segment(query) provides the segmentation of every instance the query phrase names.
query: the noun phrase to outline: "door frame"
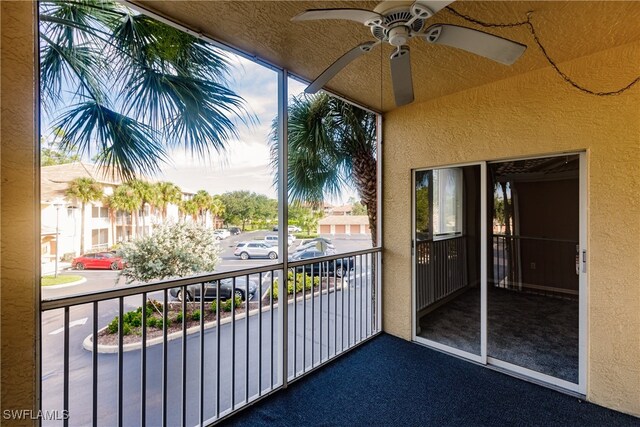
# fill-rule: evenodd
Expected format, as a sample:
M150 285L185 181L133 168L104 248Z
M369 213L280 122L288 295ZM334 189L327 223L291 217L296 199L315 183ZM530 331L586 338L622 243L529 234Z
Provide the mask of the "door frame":
M588 164L587 151L572 151L570 152L554 153L532 156L515 157L489 161L472 162L411 169L411 246L412 304L411 327L412 341L429 347L506 373L522 379L563 391L586 396L587 380L588 308L587 304L588 280L588 192ZM579 310L578 383L574 383L491 357L487 355L488 333L487 308L488 273L487 246L488 242L487 225L487 164L530 159L558 157L569 155L579 155L579 263L580 267L579 282L579 297L578 302ZM417 336L416 289L415 210L416 202L415 195L416 173L430 170L480 165L480 207L480 264L481 299L480 322L480 354L475 354Z

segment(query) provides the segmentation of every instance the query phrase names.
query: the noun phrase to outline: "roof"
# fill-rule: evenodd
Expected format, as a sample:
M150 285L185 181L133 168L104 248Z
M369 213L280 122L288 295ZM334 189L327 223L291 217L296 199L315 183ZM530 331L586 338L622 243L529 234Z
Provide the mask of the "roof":
M92 178L104 185L113 186L121 184L120 180L108 179L112 175L107 168L100 167L96 165L82 162L74 162L65 164L42 167L40 172L41 176L41 200L46 202L51 201L57 198L63 198L68 187L69 182L77 178Z
M369 224L369 220L368 216L364 215L331 215L324 218L319 221L319 225L363 225L361 224L367 225Z
M136 4L165 16L209 37L283 68L309 81L315 79L332 63L353 47L373 39L370 30L360 23L343 20L292 22L291 18L307 9L318 8L359 8L371 10L378 5L377 1L167 1L133 0ZM555 62L560 63L640 40L640 2L590 2L574 1L552 2L528 1L458 1L449 6L459 13L487 23L509 23L526 21L528 12L532 11L531 20L542 43ZM416 103L422 102L550 66L527 27L486 28L468 21L446 9L428 19L425 26L441 23L460 25L483 31L527 45L528 49L513 66L505 66L458 49L428 44L420 40L409 40ZM386 44L376 46L371 53L359 57L328 82L327 88L371 109L384 112L396 109L392 94L389 59L394 47ZM637 76L618 76L617 81L626 81Z

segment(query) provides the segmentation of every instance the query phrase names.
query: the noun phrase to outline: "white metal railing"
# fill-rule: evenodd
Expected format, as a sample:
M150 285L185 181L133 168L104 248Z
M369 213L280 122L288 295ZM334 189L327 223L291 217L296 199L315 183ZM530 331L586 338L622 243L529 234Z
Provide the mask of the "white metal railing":
M289 274L284 286L283 264L153 283L42 301L42 328L49 331L42 340L41 410L63 409L69 416L62 425L206 425L215 423L251 402L263 397L379 333L381 324L379 310L381 251L377 248L288 263ZM243 301L232 298L224 301L226 284L228 289L256 297ZM286 318L288 322L281 328L283 294L288 288ZM215 290L215 297L210 301L197 297ZM282 354L287 354L287 376L283 374ZM90 323L90 335L81 332L85 323Z

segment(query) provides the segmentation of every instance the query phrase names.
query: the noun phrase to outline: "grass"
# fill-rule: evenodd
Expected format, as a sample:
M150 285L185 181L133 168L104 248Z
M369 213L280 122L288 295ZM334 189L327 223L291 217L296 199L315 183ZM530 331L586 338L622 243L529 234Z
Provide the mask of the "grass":
M41 277L41 286L48 286L65 284L81 280L83 276L75 275L58 275L57 278L51 275Z

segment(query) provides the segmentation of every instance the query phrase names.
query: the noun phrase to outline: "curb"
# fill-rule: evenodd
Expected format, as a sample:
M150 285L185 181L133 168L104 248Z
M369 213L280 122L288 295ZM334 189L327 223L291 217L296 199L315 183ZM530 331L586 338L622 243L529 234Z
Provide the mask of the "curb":
M56 285L45 286L41 286L42 289L57 289L75 286L85 283L87 280L84 276L83 278L77 281L72 282L64 284Z
M105 354L117 354L119 351L119 345L98 344L97 352ZM142 341L133 343L123 344L122 351L125 352L134 351L142 348ZM89 352L93 352L93 334L90 334L83 340L82 347ZM163 336L159 336L151 339L147 339L146 344L147 348L164 342ZM167 335L167 342L182 338L184 331L177 331ZM194 326L186 330L187 336L196 333L200 332L200 326ZM204 330L213 328L217 326L217 322L213 321L204 324ZM220 326L232 322L232 317L228 317L220 321ZM257 315L260 309L249 310L249 316ZM235 320L240 320L246 317L246 312L235 317ZM262 308L262 312L269 311L271 307L268 305ZM302 301L303 296L297 296L295 303ZM322 290L321 294L335 292L332 290ZM108 328L106 326L98 330L98 334ZM304 296L305 299L311 299L311 294ZM287 304L293 304L294 300L290 299ZM275 303L273 308L277 308L279 304Z

